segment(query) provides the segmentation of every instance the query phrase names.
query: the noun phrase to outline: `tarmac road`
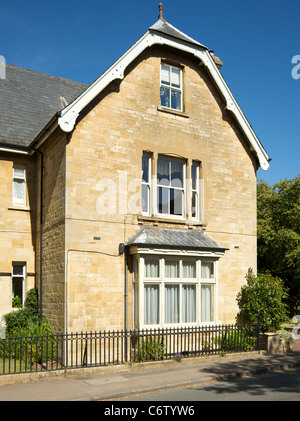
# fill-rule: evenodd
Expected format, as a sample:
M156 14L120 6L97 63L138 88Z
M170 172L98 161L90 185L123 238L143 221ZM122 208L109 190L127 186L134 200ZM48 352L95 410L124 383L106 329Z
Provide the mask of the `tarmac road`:
M189 386L153 393L142 394L121 399L121 401L134 401L177 402L224 401L246 401L282 402L300 401L300 368L297 369L290 369L286 371L271 373L243 378L236 378L223 382L213 381L207 384Z

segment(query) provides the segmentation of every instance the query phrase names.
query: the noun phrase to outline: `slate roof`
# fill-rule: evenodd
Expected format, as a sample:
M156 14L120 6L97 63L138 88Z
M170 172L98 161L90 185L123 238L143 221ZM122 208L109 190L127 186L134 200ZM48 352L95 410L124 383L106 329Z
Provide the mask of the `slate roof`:
M6 78L0 80L0 144L15 145L23 147L28 147L35 138L52 118L55 114L65 107L61 99L62 95L68 104L81 94L88 86L88 85L61 78L39 73L9 65L6 65Z
M163 19L159 19L155 24L150 27L150 30L154 30L154 31L163 33L172 37L186 42L191 43L204 48L207 49L207 47L206 47L184 33L179 30Z
M201 231L195 230L177 229L154 227L143 227L132 237L129 240L125 245L134 245L144 247L170 248L183 249L203 250L210 251L218 251L223 252L227 249L221 246L211 239Z

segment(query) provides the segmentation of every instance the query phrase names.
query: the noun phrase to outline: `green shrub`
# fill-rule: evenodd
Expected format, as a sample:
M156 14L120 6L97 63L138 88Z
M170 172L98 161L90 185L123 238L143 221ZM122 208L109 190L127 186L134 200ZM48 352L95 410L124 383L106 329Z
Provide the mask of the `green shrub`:
M165 350L165 345L161 342L151 338L139 345L138 352L137 360L138 362L147 361L154 361L161 360L164 358Z
M240 309L236 319L240 323L248 323L252 324L257 323L259 314L260 316L261 331L265 332L271 329L278 330L281 324L287 320L287 311L288 309L285 301L288 297L288 292L282 280L278 277L274 277L269 273L260 274L256 277L251 269L249 269L246 277L247 281L246 285L242 287L237 297L238 304Z
M0 341L0 356L5 358L8 357L11 359L21 360L29 364L36 363L40 363L55 359L56 354L55 339L48 323L46 320L42 322L35 322L29 321L26 327L17 327L15 331L11 331L10 337L4 340Z
M22 308L22 301L21 297L17 296L15 296L14 298L13 296L12 303L12 307L15 308Z
M3 316L6 324L6 339L0 342L0 356L5 357L20 359L28 363L43 362L55 358L55 342L53 334L49 324L46 319L40 321L38 314L38 294L36 289L30 289L26 296L26 307L7 314Z
M245 330L229 331L224 333L224 334L219 336L216 340L216 342L219 346L222 351L227 352L250 351L256 349L257 345L257 339L254 331L250 329Z
M38 312L38 294L36 289L32 289L27 292L26 298L26 307L20 309L7 314L3 316L6 326L6 336L12 336L10 335L16 336L17 332L17 329L21 329L26 328L29 322L38 323L39 319Z
M29 290L26 296L26 300L25 304L28 311L29 312L33 315L38 315L38 293L37 289L33 288L34 289Z

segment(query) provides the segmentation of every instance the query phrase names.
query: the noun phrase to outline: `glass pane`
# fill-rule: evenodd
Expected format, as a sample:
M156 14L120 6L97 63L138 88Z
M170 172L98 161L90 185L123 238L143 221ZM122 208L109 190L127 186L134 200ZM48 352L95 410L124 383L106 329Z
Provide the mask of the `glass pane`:
M168 278L179 278L179 262L177 261L167 261L166 259L165 264L165 277Z
M160 89L161 105L161 106L170 108L170 89L165 87L161 87Z
M166 286L165 287L165 323L179 323L179 285L168 285Z
M149 186L147 185L142 185L142 197L141 195L142 203L142 212L148 213L149 211Z
M180 91L176 91L172 90L171 93L171 107L172 109L181 110L181 93Z
M210 322L214 321L214 286L212 285L202 285L201 288L201 321L204 322Z
M165 186L169 186L170 184L170 161L166 159L162 158L159 158L157 161L157 183L160 185Z
M158 205L158 213L165 214L169 214L169 189L167 188L163 188L159 187L158 190L158 199L157 197Z
M170 66L163 64L161 64L161 81L163 84L170 85Z
M180 190L178 190L170 189L170 214L173 215L182 215L182 200L183 192Z
M178 88L180 88L180 74L181 70L177 68L172 68L171 75L171 86Z
M145 269L144 276L147 278L159 278L159 260L147 260L149 259L145 260Z
M197 188L197 166L196 164L192 164L191 169L192 188L194 190L198 189Z
M25 169L23 168L15 168L13 169L14 175L15 178L20 178L25 179Z
M192 217L196 217L197 215L197 207L198 209L197 200L198 196L196 192L192 192L192 202L191 207Z
M24 203L25 201L25 182L22 180L14 180L13 185L13 198L14 202L20 203Z
M183 261L182 265L183 269L183 278L196 278L196 262L192 261Z
M206 279L210 279L214 278L214 263L212 262L202 262L201 265L201 277Z
M13 268L13 276L19 276L17 275L23 276L24 272L23 271L24 268L23 265L14 265Z
M142 181L146 183L149 183L149 157L145 155L143 155L142 160Z
M196 322L196 286L194 285L184 285L182 288L182 321L183 323L187 323Z
M12 281L12 293L13 297L19 296L22 300L22 284L23 286L22 278L13 278Z
M181 162L177 161L171 161L171 183L172 187L176 187L181 188L183 187L183 165Z
M153 284L149 285L145 285L144 288L144 324L148 325L151 324L158 324L159 322L159 285L156 285Z

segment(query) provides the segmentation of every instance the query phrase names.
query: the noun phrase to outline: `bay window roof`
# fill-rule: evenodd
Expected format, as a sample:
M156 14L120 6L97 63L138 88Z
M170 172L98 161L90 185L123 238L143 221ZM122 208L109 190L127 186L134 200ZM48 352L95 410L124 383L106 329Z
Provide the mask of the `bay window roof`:
M212 251L224 253L227 249L223 247L210 238L200 230L180 229L153 227L144 226L134 236L130 238L126 245L133 246L159 248L164 248L187 249L207 251Z

